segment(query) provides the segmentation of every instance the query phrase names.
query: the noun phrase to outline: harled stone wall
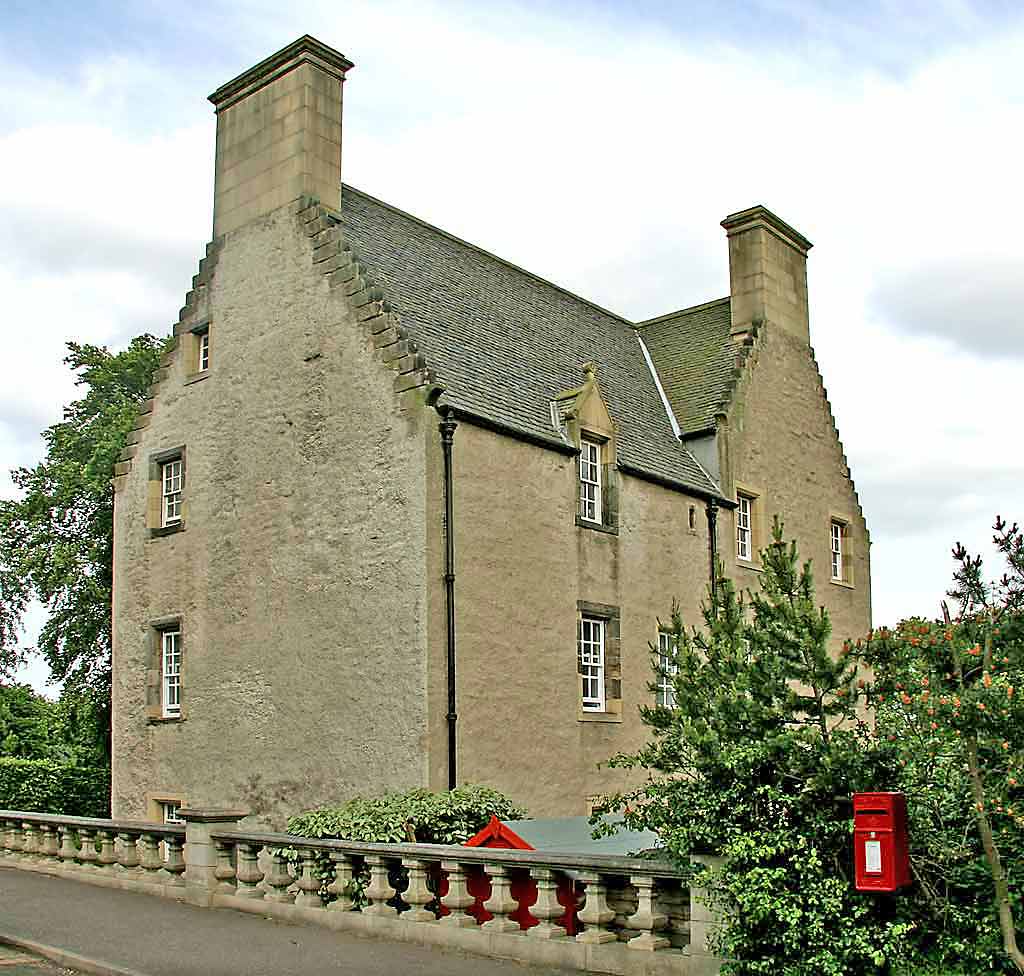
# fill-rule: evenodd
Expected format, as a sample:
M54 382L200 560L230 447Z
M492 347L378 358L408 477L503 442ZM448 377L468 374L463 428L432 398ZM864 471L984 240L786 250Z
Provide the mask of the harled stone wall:
M727 491L742 490L755 496L755 546L761 547L769 541L772 516L777 513L784 518L786 538L796 538L802 559L812 559L818 601L831 613L835 646L847 637L860 637L871 627L870 558L868 533L811 347L787 331L769 322L760 332L746 362L746 370L729 415L728 436L723 442L723 484ZM759 571L736 558L735 514L722 512L719 544L728 570L742 587L757 588ZM830 582L830 520L835 517L848 521L852 570L850 584Z
M400 411L393 380L364 326L353 319L342 289L333 289L312 262L313 245L292 207L285 207L226 236L209 284L198 289L129 471L116 494L114 623L113 814L122 818L145 818L155 797L176 798L192 805L242 806L277 828L290 813L361 791L419 785L424 781L426 611L424 411ZM184 530L155 537L147 527L150 456L181 444L187 448ZM152 624L178 618L182 631L182 719L163 722L152 718L157 677ZM208 374L195 374L188 327L209 319L212 357Z
M646 684L653 679L648 641L657 642L657 618L669 622L673 598L680 599L687 622L698 622L697 607L707 584L707 529L703 502L627 475L619 475L619 535L576 526L577 460L462 421L454 445L459 742L459 781L485 782L501 789L537 816L589 814L589 798L626 785L624 772L597 768L615 753L638 748L650 734L637 715L640 703L654 704ZM579 602L617 607L620 612L621 714L580 713L576 622ZM431 607L436 608L431 629L431 725L430 782L436 789L446 786L444 597L439 574L443 571L440 446L431 447L430 505ZM688 531L688 505L696 505L696 532Z

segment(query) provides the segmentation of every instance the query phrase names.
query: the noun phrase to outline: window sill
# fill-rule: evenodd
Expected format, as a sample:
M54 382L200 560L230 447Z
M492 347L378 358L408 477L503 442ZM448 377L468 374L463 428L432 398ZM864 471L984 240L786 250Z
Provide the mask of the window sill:
M589 529L598 532L617 536L619 532L618 526L613 526L595 522L588 521L577 515L575 519L575 524L579 527Z
M188 375L182 384L186 386L199 382L208 378L210 374L209 369L201 371L199 371Z
M623 720L621 713L589 711L584 711L580 710L577 716L578 721L584 723L594 722L599 723L608 723L621 724Z
M830 579L830 584L847 589L853 590L856 589L855 584L842 580Z
M146 721L146 725L160 725L178 723L185 721L185 717L180 715L178 716L149 716Z
M763 572L763 568L761 564L753 561L736 557L736 563L737 567L760 573Z
M173 524L149 529L149 534L150 538L157 538L171 535L184 530L185 526L184 521Z

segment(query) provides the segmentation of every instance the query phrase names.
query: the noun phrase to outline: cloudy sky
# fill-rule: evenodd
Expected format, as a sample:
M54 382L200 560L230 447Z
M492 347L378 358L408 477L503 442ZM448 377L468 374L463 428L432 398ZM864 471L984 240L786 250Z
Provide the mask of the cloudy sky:
M757 202L767 205L816 243L809 260L812 339L872 534L874 621L934 613L949 576L953 541L986 548L993 515L1024 518L1024 460L1017 417L1024 381L1024 194L1020 193L1024 139L1024 8L1015 0L864 0L769 0L684 2L336 2L6 2L0 44L0 254L4 344L0 360L0 495L13 492L8 470L41 457L40 431L56 420L75 387L61 361L68 338L119 347L139 332L168 333L211 231L213 116L207 93L302 33L310 32L357 63L346 86L344 179L625 315L639 319L721 296L728 292L727 252L720 218ZM26 676L41 685L46 671L37 664Z

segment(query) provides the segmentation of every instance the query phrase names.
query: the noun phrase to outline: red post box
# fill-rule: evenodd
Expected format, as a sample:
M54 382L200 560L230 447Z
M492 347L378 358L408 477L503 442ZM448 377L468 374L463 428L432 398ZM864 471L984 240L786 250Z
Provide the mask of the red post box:
M855 793L853 798L854 812L855 882L857 891L893 892L911 883L911 876L908 849L906 799L904 794L889 792Z

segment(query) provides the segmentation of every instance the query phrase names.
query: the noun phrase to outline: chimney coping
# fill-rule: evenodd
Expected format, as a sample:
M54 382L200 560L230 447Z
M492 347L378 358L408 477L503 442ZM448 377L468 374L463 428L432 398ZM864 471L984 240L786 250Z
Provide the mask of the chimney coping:
M344 81L346 71L354 67L353 63L336 50L324 44L310 35L306 34L221 86L208 97L218 112L269 83L304 62L314 63L338 77L339 81Z
M762 205L757 205L729 215L721 221L721 225L727 232L729 237L755 226L763 226L805 255L814 245L793 227Z

